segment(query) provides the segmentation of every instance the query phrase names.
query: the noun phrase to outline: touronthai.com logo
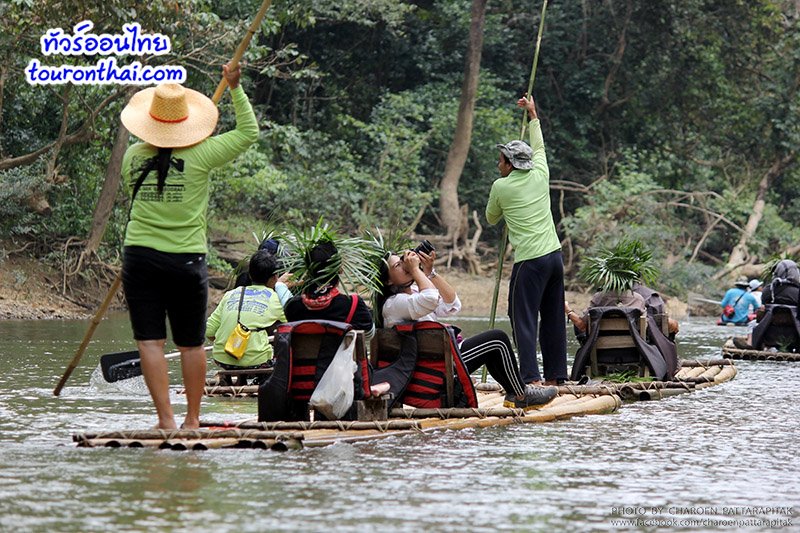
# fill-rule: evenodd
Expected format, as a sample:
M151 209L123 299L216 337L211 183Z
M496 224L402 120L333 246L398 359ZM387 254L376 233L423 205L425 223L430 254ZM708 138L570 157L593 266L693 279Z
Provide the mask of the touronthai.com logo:
M78 65L64 64L56 66L43 65L38 59L31 59L25 69L26 79L30 85L66 84L131 84L138 85L166 83L183 83L186 79L185 67L173 65L149 65L136 61L122 65L118 64L115 56L159 56L171 52L171 43L170 38L159 33L143 33L140 24L135 22L122 25L122 34L99 34L89 33L94 26L93 21L85 20L73 26L73 34L66 34L62 28L49 29L40 39L41 51L44 56L107 56L90 65Z

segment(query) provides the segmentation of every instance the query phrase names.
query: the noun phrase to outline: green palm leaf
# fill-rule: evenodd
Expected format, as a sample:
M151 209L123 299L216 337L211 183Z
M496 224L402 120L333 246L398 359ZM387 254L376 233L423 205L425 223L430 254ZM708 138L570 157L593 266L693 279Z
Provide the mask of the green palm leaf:
M639 282L650 284L654 282L659 272L650 262L653 254L639 240L623 240L612 248L601 250L597 256L587 258L579 274L581 279L602 291L611 292L619 292L631 289L634 283Z

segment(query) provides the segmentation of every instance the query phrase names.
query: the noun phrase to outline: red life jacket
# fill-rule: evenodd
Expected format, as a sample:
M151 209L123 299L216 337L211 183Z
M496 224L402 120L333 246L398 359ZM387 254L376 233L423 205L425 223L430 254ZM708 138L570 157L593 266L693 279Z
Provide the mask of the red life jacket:
M275 364L272 376L259 387L259 420L305 420L308 416L308 402L319 381L332 361L346 333L353 329L350 324L340 322L306 320L279 325L275 335L274 352ZM366 359L357 361L358 367L354 375L354 399L359 400L369 395L370 379L370 370ZM304 337L308 337L309 342L308 347L303 347Z
M477 396L468 371L461 358L452 328L438 322L430 321L423 321L412 323L400 324L394 327L400 336L413 339L420 331L441 330L446 333L447 342L443 349L449 349L453 359L453 405L448 405L446 386L446 363L441 354L416 354L416 362L403 389L398 393L399 403L405 404L420 408L467 407L477 407ZM381 370L388 367L400 358L401 354L379 353L374 360L377 364L374 380L378 383ZM418 346L416 342L402 342L401 350L417 350Z

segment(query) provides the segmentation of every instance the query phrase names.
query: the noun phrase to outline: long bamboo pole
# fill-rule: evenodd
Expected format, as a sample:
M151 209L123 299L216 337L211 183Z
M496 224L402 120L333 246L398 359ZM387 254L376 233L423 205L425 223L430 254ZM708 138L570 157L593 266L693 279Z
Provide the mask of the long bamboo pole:
M58 397L67 380L77 366L91 339L96 329L106 312L121 283L121 274L118 274L112 284L106 296L92 319L89 327L86 332L80 345L52 393Z
M493 329L495 325L497 305L499 296L499 290L504 262L504 258L508 242L508 228L505 223L500 241L498 263L490 315L490 329ZM540 20L531 71L526 95L531 96L532 94L538 62L548 0L544 0L542 6ZM521 141L524 136L526 125L526 119L525 114L527 111L523 109L522 124L520 134ZM482 374L482 382L486 382L487 376L487 368L484 366Z
M79 347L53 391L54 396L59 396L67 380L79 363L99 323L102 319L121 284L121 271L116 277L103 301L95 314L85 335ZM254 34L260 26L263 19L271 4L271 0L264 0L257 14L229 64L230 69L235 69L242 57ZM227 81L224 77L220 82L212 98L213 103L218 104L227 86Z
M258 30L262 22L265 15L271 4L271 0L264 0L261 6L247 32L237 48L233 57L229 63L229 68L233 71L237 67L253 36ZM222 78L212 98L215 104L219 102L228 84L226 79Z

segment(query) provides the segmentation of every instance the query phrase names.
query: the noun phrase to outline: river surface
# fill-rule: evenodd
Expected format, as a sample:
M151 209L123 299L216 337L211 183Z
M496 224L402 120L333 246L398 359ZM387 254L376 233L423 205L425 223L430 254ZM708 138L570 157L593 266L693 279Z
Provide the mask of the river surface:
M82 362L58 399L51 392L85 332L87 321L0 321L0 531L201 531L560 531L672 530L695 531L800 531L800 442L798 397L795 387L800 381L800 363L738 362L739 374L733 382L661 401L627 404L616 414L579 417L558 422L391 438L373 442L281 453L261 450L165 451L146 449L82 449L71 443L71 434L90 430L143 429L154 425L154 414L141 378L115 384L104 383L96 368L100 354L132 348L127 320L118 316L102 322ZM714 327L709 319L691 318L682 322L679 349L682 358L716 358L726 336L744 329ZM233 419L257 414L254 399L207 398L202 405L204 419ZM485 320L460 322L467 332L486 328ZM176 413L182 417L184 402L177 396Z

